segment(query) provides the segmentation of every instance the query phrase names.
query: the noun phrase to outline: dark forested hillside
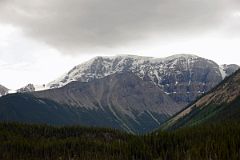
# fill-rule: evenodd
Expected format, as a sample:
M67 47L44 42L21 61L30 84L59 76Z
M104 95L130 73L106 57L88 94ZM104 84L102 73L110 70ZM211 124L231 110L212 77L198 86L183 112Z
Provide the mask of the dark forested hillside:
M152 160L187 160L225 160L227 159L236 160L240 159L240 125L237 123L223 123L220 125L203 125L192 128L186 128L175 131L167 132L157 132L143 136L137 136L110 129L85 128L79 127L53 127L42 125L30 125L10 123L0 123L0 160L21 160L25 159L32 160L65 160L69 159L76 160Z

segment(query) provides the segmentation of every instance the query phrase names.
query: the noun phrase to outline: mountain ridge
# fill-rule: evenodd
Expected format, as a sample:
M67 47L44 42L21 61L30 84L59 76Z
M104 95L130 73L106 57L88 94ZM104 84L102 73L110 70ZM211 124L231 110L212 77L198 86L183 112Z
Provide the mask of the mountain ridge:
M180 84L180 86L176 86L182 79L182 75L186 79L184 83L189 83L193 81L201 82L200 77L191 80L190 72L194 72L196 75L201 73L195 73L197 69L193 70L189 64L192 59L201 59L201 61L196 63L202 63L202 67L206 69L210 67L209 64L212 65L211 68L218 68L213 72L218 72L212 77L218 77L216 81L205 89L203 85L207 82L199 83L194 87L201 87L198 91L191 92L190 96L185 95L185 105L193 100L197 97L204 92L206 92L226 77L230 75L240 67L234 64L228 65L218 65L213 61L191 54L177 54L163 58L147 57L135 55L128 55L106 56L98 56L88 61L76 66L68 72L62 76L55 80L47 84L37 85L29 84L17 90L16 92L29 92L61 87L73 81L77 81L86 82L96 79L102 78L109 75L116 73L125 71L129 71L134 73L138 76L143 79L147 79L160 86L168 94L175 94L177 91L176 87L180 88L185 84ZM184 60L189 62L185 62L185 64L173 64L181 61L183 63ZM196 68L197 67L201 68L201 64L196 64ZM189 72L188 74L184 73L181 74L181 72ZM165 82L169 80L167 79L171 79L171 82ZM186 84L185 85L185 91L187 88ZM179 98L180 95L176 96ZM191 100L186 100L187 98ZM207 71L204 72L207 74Z
M204 93L205 93L211 89L219 83L226 77L230 75L239 68L238 66L226 65L221 66L213 61L194 55L182 54L162 58L146 57L131 55L124 55L108 57L96 57L86 62L76 66L71 70L67 73L58 79L46 85L49 88L58 88L64 86L70 82L75 81L87 82L96 79L102 78L109 75L126 71L130 71L142 79L153 82L156 85L160 86L164 92L172 97L180 105L184 106L191 102Z

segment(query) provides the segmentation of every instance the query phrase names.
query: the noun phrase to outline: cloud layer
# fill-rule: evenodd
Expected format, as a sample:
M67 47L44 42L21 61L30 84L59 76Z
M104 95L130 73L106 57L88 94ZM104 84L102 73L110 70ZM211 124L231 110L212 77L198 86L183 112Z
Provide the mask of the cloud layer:
M152 36L159 37L163 40L167 37L193 37L209 31L221 29L221 27L226 25L227 20L231 15L236 14L240 9L240 4L239 0L50 0L46 1L42 0L0 0L0 23L6 23L15 25L21 28L25 34L33 38L44 42L66 53L72 53L71 50L75 50L88 49L102 47L117 47L143 39L147 39ZM232 23L233 26L228 26L224 29L239 30L239 23Z

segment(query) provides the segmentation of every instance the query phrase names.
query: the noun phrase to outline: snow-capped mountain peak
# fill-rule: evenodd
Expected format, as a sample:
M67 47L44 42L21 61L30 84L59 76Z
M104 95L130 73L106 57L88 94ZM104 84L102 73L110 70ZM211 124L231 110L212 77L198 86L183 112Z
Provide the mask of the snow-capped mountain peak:
M29 92L49 89L62 87L74 81L87 82L98 79L117 73L128 72L132 72L143 80L153 83L162 89L164 93L172 98L181 105L185 105L194 100L202 94L210 90L225 78L225 77L230 75L240 67L236 65L219 65L213 61L195 55L179 54L163 58L145 57L133 55L121 55L105 57L98 56L86 62L76 66L68 72L56 80L45 85L28 85L22 88L23 91Z
M189 71L193 69L194 67L198 66L201 68L211 68L209 67L215 68L222 78L230 74L232 72L228 72L224 75L225 71L226 70L219 66L214 62L191 54L179 54L171 56L165 58L161 58L145 57L133 55L121 55L109 57L96 57L90 60L75 67L67 73L62 76L58 79L46 85L50 88L57 88L65 85L73 81L78 81L87 82L96 79L102 78L111 74L119 72L130 71L137 74L138 76L142 78L146 76L150 77L154 83L161 84L161 81L165 74L166 73L178 72ZM153 79L157 79L157 83L155 80ZM206 66L203 64L206 63Z
M73 81L88 82L93 80L102 78L115 73L119 73L127 71L133 73L142 79L148 81L150 81L162 88L165 93L169 95L177 101L185 102L189 102L193 100L198 96L206 92L220 82L227 76L231 74L239 68L236 64L234 67L230 65L223 66L219 66L216 62L195 55L183 54L179 54L163 58L144 57L133 55L121 55L109 57L96 57L86 62L76 66L71 70L58 79L48 84L47 83L47 88L56 88L64 86L69 83Z

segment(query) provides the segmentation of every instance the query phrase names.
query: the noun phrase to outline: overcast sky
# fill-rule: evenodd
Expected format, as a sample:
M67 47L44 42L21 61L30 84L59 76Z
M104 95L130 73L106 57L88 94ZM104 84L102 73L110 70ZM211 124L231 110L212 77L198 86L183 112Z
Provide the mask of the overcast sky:
M240 0L47 0L0 0L0 83L11 89L22 87L28 83L41 84L51 81L66 72L74 66L97 55L135 54L144 56L165 57L174 54L186 53L187 54L195 54L215 61L220 64L229 63L240 64Z

